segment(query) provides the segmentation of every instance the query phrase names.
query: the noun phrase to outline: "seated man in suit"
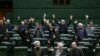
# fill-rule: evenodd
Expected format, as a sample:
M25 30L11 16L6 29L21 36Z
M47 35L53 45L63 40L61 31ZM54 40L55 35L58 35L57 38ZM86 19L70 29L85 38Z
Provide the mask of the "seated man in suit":
M77 43L76 42L72 42L71 47L72 47L69 52L69 56L84 56L83 51L81 49L77 47Z
M63 49L64 44L61 42L60 41L57 45L57 50L54 51L51 56L67 56L67 54Z

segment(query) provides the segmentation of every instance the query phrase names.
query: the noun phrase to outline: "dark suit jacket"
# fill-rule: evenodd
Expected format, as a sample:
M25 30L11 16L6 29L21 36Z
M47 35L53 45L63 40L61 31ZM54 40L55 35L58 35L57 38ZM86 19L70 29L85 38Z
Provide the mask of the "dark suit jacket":
M77 23L73 25L75 26L74 27L75 35L78 37L77 40L80 41L84 38L87 38L87 33L85 28L78 28L77 24L79 24ZM83 30L83 31L82 32L82 30Z
M6 31L6 25L4 24L5 25L0 25L0 34L4 34Z
M4 25L0 25L0 43L1 43L4 37L6 32L6 28L5 23Z
M25 29L22 33L21 37L22 39L22 44L27 46L31 46L31 44L33 41L33 39L29 31L26 35L25 31ZM29 40L28 42L26 41Z
M84 56L83 51L79 48L72 48L69 53L69 56Z
M52 28L52 30L49 29L49 35L48 39L50 42L49 44L48 42L48 47L54 47L55 46L54 42L56 41L60 41L60 37L58 32L55 31L55 28ZM55 34L55 39L54 37Z

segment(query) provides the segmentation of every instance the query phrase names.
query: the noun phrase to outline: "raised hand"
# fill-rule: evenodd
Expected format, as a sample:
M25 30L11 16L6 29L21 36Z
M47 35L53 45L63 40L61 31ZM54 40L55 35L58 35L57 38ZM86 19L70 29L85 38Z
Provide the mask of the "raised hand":
M52 16L55 20L55 14L52 14Z
M28 42L31 40L27 39L25 40Z
M44 18L43 19L44 22L48 20Z
M44 13L43 17L45 18L46 17L46 13Z
M5 22L6 19L4 15L3 19Z
M18 16L17 19L20 20L20 16Z
M75 23L75 24L79 22L77 20L73 22Z
M85 16L87 20L89 18L90 17L86 14Z
M34 19L36 18L32 18L32 21L36 20Z
M45 21L48 23L46 24L49 24L49 20Z
M70 20L74 19L73 18L73 15L70 15Z

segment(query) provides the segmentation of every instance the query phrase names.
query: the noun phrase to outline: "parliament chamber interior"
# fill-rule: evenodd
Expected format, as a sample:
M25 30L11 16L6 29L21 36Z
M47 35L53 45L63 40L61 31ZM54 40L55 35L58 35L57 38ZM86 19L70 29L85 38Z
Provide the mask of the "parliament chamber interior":
M0 56L100 56L100 0L0 0Z

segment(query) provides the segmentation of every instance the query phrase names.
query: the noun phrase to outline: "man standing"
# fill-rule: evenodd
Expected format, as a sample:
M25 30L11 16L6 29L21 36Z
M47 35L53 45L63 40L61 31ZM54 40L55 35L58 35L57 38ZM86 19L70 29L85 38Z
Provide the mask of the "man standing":
M75 35L78 37L76 38L79 42L80 41L84 38L87 38L87 33L85 28L84 28L82 23L78 23L76 20L74 23L74 27Z
M55 19L55 23L58 24L59 28L59 34L67 34L68 32L68 26L71 24L73 16L71 14L70 19L70 20L67 24L63 18L60 22L60 23L56 20L54 14L53 17Z

